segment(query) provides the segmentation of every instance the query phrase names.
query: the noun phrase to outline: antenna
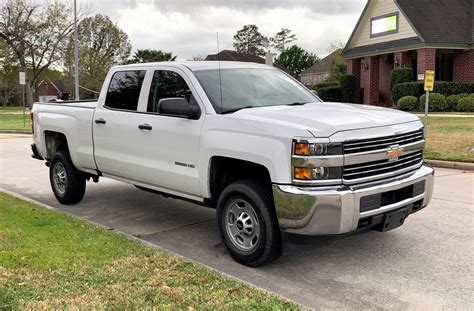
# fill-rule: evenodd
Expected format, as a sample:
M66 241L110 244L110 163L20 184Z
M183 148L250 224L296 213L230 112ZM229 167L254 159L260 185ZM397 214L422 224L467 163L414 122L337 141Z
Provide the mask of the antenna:
M219 40L219 36L218 32L216 33L217 37L217 54L216 54L218 62L219 83L220 95L220 100L221 112L222 114L223 98L222 85L221 66L219 52L220 54Z

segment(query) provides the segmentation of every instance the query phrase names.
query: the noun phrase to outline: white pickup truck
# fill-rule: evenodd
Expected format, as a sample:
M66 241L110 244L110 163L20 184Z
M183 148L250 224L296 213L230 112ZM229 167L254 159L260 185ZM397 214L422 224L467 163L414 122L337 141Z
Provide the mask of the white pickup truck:
M97 101L78 101L47 103L35 103L32 112L32 125L34 133L33 157L45 161L50 170L50 182L55 196L63 204L76 204L83 198L87 180L99 181L99 177L107 177L133 184L138 188L216 208L218 227L224 243L234 260L249 266L260 266L278 258L282 251L281 231L307 235L336 235L369 228L384 231L401 226L409 214L419 211L429 203L432 195L434 170L423 163L424 131L422 122L414 115L391 109L363 105L322 102L316 95L289 76L274 67L249 63L229 62L170 62L118 66L109 71Z

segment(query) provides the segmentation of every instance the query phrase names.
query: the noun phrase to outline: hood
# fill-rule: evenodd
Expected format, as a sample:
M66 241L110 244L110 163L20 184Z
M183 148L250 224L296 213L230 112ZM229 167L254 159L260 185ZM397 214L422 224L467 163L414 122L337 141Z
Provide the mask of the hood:
M279 123L286 126L291 125L298 128L304 128L311 132L315 137L328 137L337 132L349 130L369 128L386 126L408 122L419 121L418 117L412 114L393 109L366 105L335 103L323 102L325 103L312 103L300 106L274 106L244 109L234 113L234 116L241 118L257 120L267 122Z

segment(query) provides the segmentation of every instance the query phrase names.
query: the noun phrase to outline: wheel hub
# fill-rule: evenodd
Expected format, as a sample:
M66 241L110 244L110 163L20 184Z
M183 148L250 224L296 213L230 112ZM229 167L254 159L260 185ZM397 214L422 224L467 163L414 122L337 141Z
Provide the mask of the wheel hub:
M58 162L54 164L53 173L53 184L55 188L60 194L64 194L66 192L67 184L68 183L66 171L62 163Z
M226 226L227 232L233 244L242 251L251 251L256 247L259 241L260 234L259 232L260 228L257 215L250 203L242 199L237 199L229 202L226 208L226 220L227 218Z

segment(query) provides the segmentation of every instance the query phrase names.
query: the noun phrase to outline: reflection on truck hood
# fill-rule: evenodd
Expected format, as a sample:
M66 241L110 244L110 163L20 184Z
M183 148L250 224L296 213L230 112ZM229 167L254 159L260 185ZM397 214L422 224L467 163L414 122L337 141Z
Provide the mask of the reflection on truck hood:
M420 120L417 116L397 110L373 106L354 104L332 103L325 102L323 103L313 103L302 106L276 106L245 109L239 111L234 114L236 117L257 120L265 122L281 123L286 125L293 124L299 128L304 127L318 137L328 137L337 132L341 131L384 126L414 121Z

